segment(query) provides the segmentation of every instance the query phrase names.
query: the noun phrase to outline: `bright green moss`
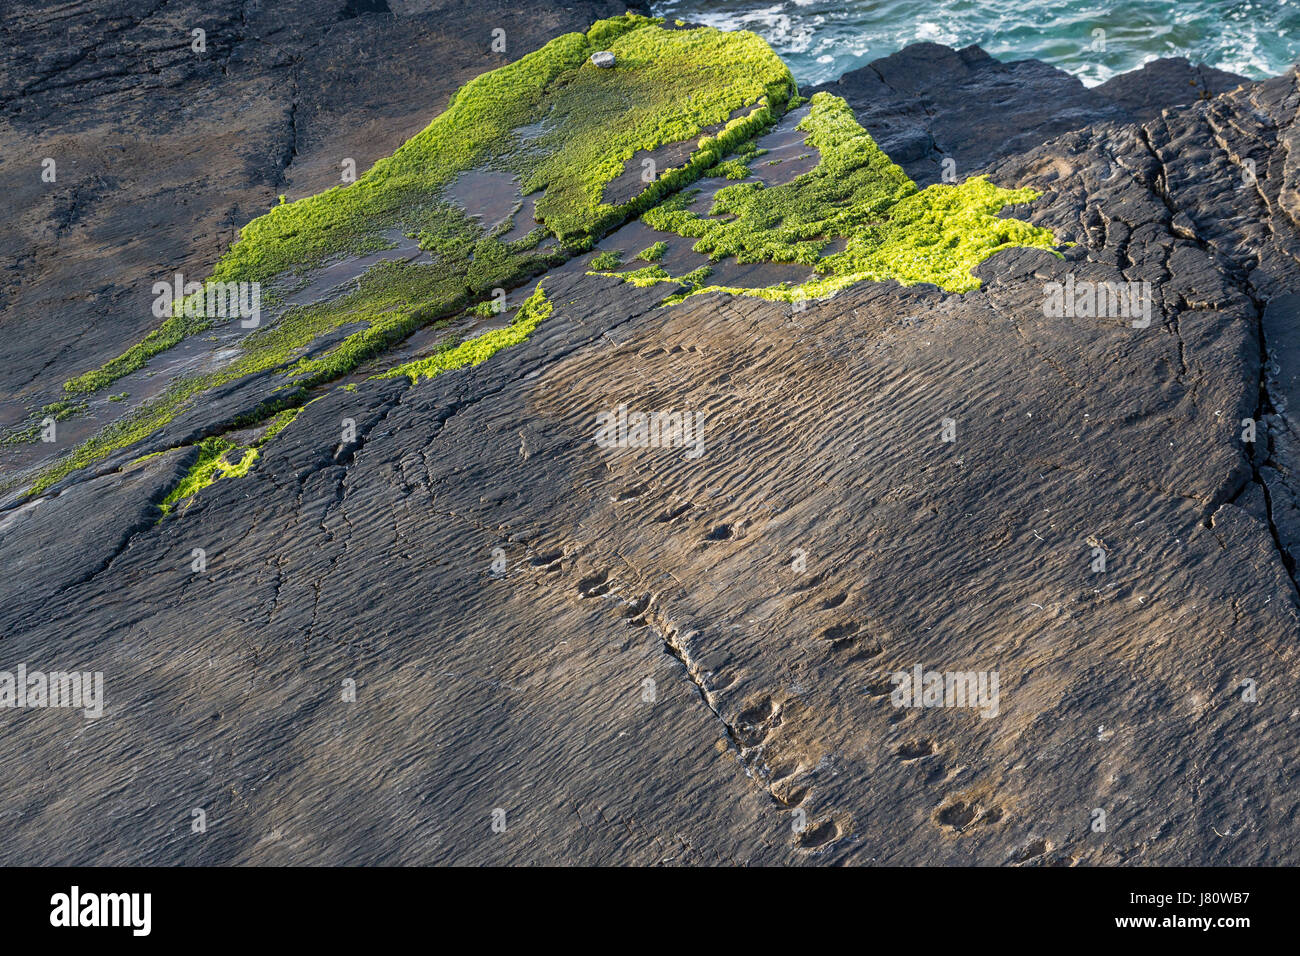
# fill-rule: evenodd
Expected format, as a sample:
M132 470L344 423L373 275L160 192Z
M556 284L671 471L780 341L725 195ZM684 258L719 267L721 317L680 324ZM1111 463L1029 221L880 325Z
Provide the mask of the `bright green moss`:
M586 34L567 34L517 61L465 84L440 117L353 184L280 206L250 223L209 280L274 282L262 302L308 281L313 268L336 257L390 248L394 229L417 240L430 258L375 264L346 295L291 310L243 338L230 362L215 372L175 379L164 394L134 409L37 477L36 494L71 472L155 433L208 391L248 376L273 372L282 391L258 413L264 417L305 399L307 390L345 375L414 331L468 310L482 315L492 306L482 298L495 288L514 288L590 246L610 228L640 213L652 227L693 239L695 249L718 261L804 263L820 276L802 286L747 289L707 286L709 267L675 278L658 265L667 245L658 241L639 255L646 267L615 275L640 287L673 282L680 287L669 303L710 288L775 299L825 296L864 279L931 282L954 292L978 287L971 270L997 251L1013 246L1053 247L1050 232L996 214L1008 204L1035 199L1033 191L1000 189L982 178L921 190L878 148L841 99L818 93L801 128L821 156L817 168L780 187L742 182L720 190L707 216L690 211L685 187L705 173L743 178L759 154L753 140L779 117L795 90L787 68L757 36L709 29L666 30L633 14L599 22ZM505 173L538 195L535 210L544 227L515 242L503 243L504 223L486 235L481 224L446 199L446 190L466 171ZM480 361L527 338L551 310L539 287L510 324L386 373L420 379ZM64 386L73 393L100 389L211 322L180 311L122 355ZM695 139L697 147L682 167L666 171L621 206L605 203L606 188L643 154L665 144ZM245 471L256 458L256 444L239 458L200 456L208 481ZM598 48L615 52L617 67L601 71L586 60ZM604 276L621 263L614 253L601 253L590 264ZM843 252L824 254L836 238L845 241ZM561 244L542 247L547 232Z
M636 258L639 260L650 263L657 262L661 260L667 249L667 243L663 241L658 241L640 252Z
M588 54L587 40L581 33L563 35L521 59L470 81L454 95L447 109L422 131L375 165L355 183L282 205L244 227L237 242L214 270L214 279L267 281L287 271L317 264L336 254L362 252L361 242L377 238L384 229L401 226L407 231L441 227L440 215L447 212L440 193L458 174L517 151L520 139L515 130L539 119L549 86L582 66ZM468 240L473 234L461 230L459 239Z
M267 443L292 423L302 411L304 407L287 408L273 416L266 428L255 444L259 447Z
M337 378L440 315L463 307L468 297L466 279L478 286L488 281L461 266L444 263L422 265L396 261L380 263L365 274L354 291L334 300L292 310L278 323L257 329L240 342L238 355L220 372L178 378L162 395L147 402L80 445L72 454L38 474L30 493L39 494L69 474L157 432L206 391L259 372L283 369L287 401L300 400L305 390ZM336 345L306 360L294 357L321 336L351 325L363 326ZM539 269L527 259L521 267L524 276ZM484 239L473 248L478 250L499 242Z
M189 335L196 334L211 327L211 322L205 318L187 317L182 314L169 317L156 329L147 334L143 340L127 349L123 354L111 360L100 368L86 373L65 383L64 390L71 394L87 394L106 388L118 379L143 367L150 358L172 347ZM176 310L183 313L183 309Z
M720 190L707 217L685 209L691 197L680 195L647 212L643 220L654 228L696 239L695 248L715 261L734 256L739 263L770 262L801 263L815 268L824 277L794 288L743 289L708 285L696 291L724 291L784 300L825 296L857 282L895 280L905 285L929 282L956 293L980 287L971 269L1000 250L1021 245L1050 249L1056 244L1051 232L1018 220L997 217L1005 205L1031 201L1039 195L1030 189L1007 190L976 177L958 185L935 185L921 191L858 124L844 100L820 92L813 97L811 111L798 128L808 133L807 143L821 151L818 167L785 185L740 184ZM823 257L823 250L836 238L848 240L844 251Z
M711 267L704 266L675 280L681 287L682 291L668 297L662 304L666 306L677 304L703 288L705 283L712 273Z
M68 456L39 473L29 491L33 495L39 494L72 472L101 460L113 452L130 446L154 433L171 419L178 408L186 389L182 383L181 388L175 385L158 399L144 405L109 425L80 445Z
M622 273L590 272L586 274L617 278L637 287L642 288L664 283L674 283L684 287L687 293L673 296L669 303L680 301L688 294L700 290L713 271L710 266L703 266L683 276L674 277L658 264L653 264L637 270Z
M713 271L711 267L706 265L699 268L688 273L679 280L685 284L693 288L698 288L712 275Z
M246 476L258 455L258 450L255 446L241 449L226 439L218 437L203 440L199 445L199 457L181 481L159 505L163 518L180 502L191 498L200 491L221 478ZM232 459L232 451L237 456Z
M462 343L448 346L429 357L400 365L376 377L385 378L407 375L413 384L453 369L480 364L501 350L526 340L532 333L553 311L540 283L531 296L521 305L510 326L504 329L490 331Z
M643 268L622 273L616 273L596 271L589 271L587 275L593 275L618 278L625 282L638 287L646 287L660 283L674 281L670 275L658 264L652 264Z
M161 450L155 452L149 453L133 460L129 463L128 467L138 465L164 454Z
M222 477L245 477L248 473L254 460L258 457L259 451L255 448L248 448L243 451L242 457L236 463L232 464L223 459L218 467Z
M662 18L653 19L633 14L630 11L621 17L615 17L597 21L588 29L586 36L592 52L611 49L610 44L630 31L651 23L656 24L663 23Z
M471 295L482 293L485 280L477 277L473 270L444 263L422 265L404 262L383 262L369 271L351 294L297 310L284 321L255 333L245 341L244 375L264 363L273 368L283 364L324 334L344 327L361 326L330 349L286 365L286 376L291 383L307 388L332 380L382 352L414 331L464 307ZM512 282L542 268L528 259L519 274L509 273ZM476 246L488 259L491 247L501 246L494 240L484 240Z

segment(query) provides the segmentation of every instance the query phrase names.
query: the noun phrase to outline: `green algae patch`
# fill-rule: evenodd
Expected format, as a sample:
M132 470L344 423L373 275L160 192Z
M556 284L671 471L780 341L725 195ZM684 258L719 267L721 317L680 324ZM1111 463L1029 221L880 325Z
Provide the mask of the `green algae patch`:
M657 20L631 14L597 22L586 34L568 33L512 63L479 76L458 90L444 113L352 184L277 206L246 225L207 282L266 282L304 273L340 256L355 256L392 246L385 233L393 229L420 236L422 248L481 273L485 258L498 286L519 270L520 243L483 253L475 247L483 228L459 213L443 194L461 172L491 168L519 176L525 194L541 191L535 214L551 234L571 248L580 248L714 163L722 152L778 119L795 86L787 67L762 39L748 32L663 29ZM103 388L191 334L211 328L212 321L179 308L160 327L112 361L65 384L68 392L83 393ZM703 137L688 164L667 172L630 202L612 206L601 199L604 189L637 153L700 136L704 128L723 127L715 137ZM612 70L597 69L587 58L598 48L614 51L619 66Z
M254 375L272 374L275 389L260 408L263 418L378 356L419 328L432 327L467 309L484 315L492 290L517 287L593 246L607 231L638 215L654 228L690 239L712 261L801 263L818 275L802 285L751 289L708 284L709 266L675 277L658 264L667 245L658 241L638 256L644 267L614 274L621 261L605 252L592 258L592 271L640 286L676 284L670 303L712 289L778 300L823 297L860 281L930 282L955 293L979 287L971 269L998 251L1017 246L1054 247L1050 232L997 214L1007 205L1036 199L1034 191L1002 189L982 178L920 190L878 147L841 99L818 93L800 129L821 155L816 168L779 187L741 181L719 190L707 216L690 210L686 187L705 175L743 179L759 154L754 139L773 125L796 95L792 76L774 52L756 35L705 28L670 30L645 17L631 15L598 22L586 34L572 33L466 84L431 124L351 185L280 205L247 225L207 282L271 282L264 304L307 284L320 266L394 246L394 234L413 239L425 256L375 263L333 298L287 309L276 320L243 336L221 368L177 377L161 394L134 408L37 476L31 494L156 433L212 390ZM542 227L513 242L503 241L514 220L487 227L448 198L463 173L501 173L537 199L533 211ZM413 382L480 361L527 338L551 310L539 287L510 324L383 374L408 376ZM65 384L69 394L96 392L212 322L181 306L144 339L105 365ZM688 156L622 201L608 202L647 153L679 141L694 145ZM246 471L256 458L256 447L202 458L206 483ZM616 53L615 69L597 69L587 59L598 48Z
M42 407L31 415L26 423L19 427L11 428L0 437L0 446L37 442L40 438L46 420L51 419L57 422L65 420L73 415L86 411L89 405L83 401L63 400Z
M600 272L605 272L616 268L622 263L622 253L617 250L610 250L601 253L595 256L591 259L589 264L591 269Z
M733 256L739 263L775 262L810 265L821 277L801 285L752 289L705 285L694 291L722 291L788 301L826 296L861 281L897 281L905 285L927 282L954 293L980 288L972 269L997 252L1014 247L1035 247L1053 251L1057 241L1049 230L996 215L1007 205L1030 202L1040 195L1031 189L1004 189L979 176L957 185L936 185L920 190L859 125L845 101L824 92L814 95L809 114L797 128L808 133L806 143L820 150L819 166L786 184L772 187L747 182L719 189L707 217L686 209L692 197L681 193L644 214L643 220L653 228L696 240L694 248L716 262ZM825 256L824 250L836 239L846 240L844 250Z
M708 177L724 177L731 180L743 180L749 175L750 171L747 165L739 159L734 158L721 161L705 172Z
M158 506L165 517L176 504L191 497L215 481L241 469L244 475L251 464L251 457L256 457L256 451L251 449L236 463L232 464L226 457L236 446L226 439L215 437L201 441L198 446L198 459L182 479Z
M74 395L89 394L104 389L119 379L143 367L150 358L167 350L189 336L209 329L213 323L202 317L185 317L183 303L177 310L178 314L168 318L157 328L148 333L142 341L133 345L98 369L92 370L64 383L64 391Z
M272 417L264 430L250 446L240 446L226 438L219 436L205 439L198 444L198 458L182 479L158 506L164 518L178 503L189 500L197 493L220 479L246 477L260 454L261 448L292 422L302 410L301 406L282 410ZM136 460L141 462L151 456Z
M587 275L617 278L624 282L640 288L648 287L659 283L676 281L659 264L652 264L643 268L621 273L616 273L605 271L589 271Z
M67 456L38 473L27 494L35 496L42 493L55 483L73 472L103 459L118 450L129 447L153 434L171 420L183 401L185 388L174 385L161 396L107 425L99 432L78 446Z
M400 365L375 377L387 378L405 375L415 384L453 369L480 364L501 350L525 341L532 333L554 310L540 283L530 297L523 303L507 328L487 332L461 343L447 346L429 357Z
M286 408L275 414L268 423L266 428L256 443L257 447L264 445L277 435L296 419L305 406Z
M662 284L673 284L680 287L680 291L672 295L661 304L667 305L676 304L695 292L703 290L704 284L714 271L710 265L702 266L682 276L673 276L658 264L652 264L641 269L620 273L590 271L587 275L615 278L640 288L644 288Z
M611 229L640 214L775 123L796 88L782 60L756 34L703 28L672 31L651 18L630 14L596 22L587 33L567 33L512 63L479 76L458 90L443 113L354 183L276 206L247 224L198 292L175 304L170 317L119 356L63 385L72 396L100 391L190 336L209 330L217 320L185 307L216 283L268 283L261 302L272 310L292 288L305 287L319 267L392 247L397 234L416 240L425 255L414 261L386 261L370 267L343 296L287 311L242 338L230 361L218 370L176 378L163 393L109 425L35 478L32 493L155 433L207 392L254 374L272 372L293 395L346 374L418 329L449 318L494 289L516 287L586 249ZM486 228L448 197L461 174L479 171L505 173L522 184L520 196L537 193L534 215L544 225L518 241L502 242L509 224ZM694 144L682 166L665 170L623 203L605 202L605 190L638 155L678 141ZM602 71L587 60L601 48L616 53L617 67ZM547 234L558 242L541 247Z
M639 260L649 263L659 262L667 250L667 243L663 241L658 241L643 250L635 257Z
M725 32L710 28L666 30L643 18L627 17L612 22L635 22L603 47L616 55L617 67L605 71L586 62L554 96L546 120L553 128L540 142L551 151L524 177L524 192L545 190L537 204L537 214L560 240L578 241L606 230L623 218L623 207L604 203L603 191L638 153L698 137L697 148L685 165L665 173L638 197L658 198L694 179L724 155L776 121L795 92L794 80L783 62L760 37L745 31ZM713 134L701 135L705 128L722 127Z

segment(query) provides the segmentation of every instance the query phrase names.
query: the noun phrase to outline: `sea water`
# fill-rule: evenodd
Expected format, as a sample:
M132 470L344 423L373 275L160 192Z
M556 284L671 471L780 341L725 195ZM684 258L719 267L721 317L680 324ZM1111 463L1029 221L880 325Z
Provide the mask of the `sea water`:
M1072 73L1091 86L1157 58L1179 56L1255 79L1281 74L1300 57L1300 0L918 0L651 0L654 15L730 29L747 29L762 35L787 62L801 86L825 82L920 40L956 47L977 44L1000 60L1037 58Z

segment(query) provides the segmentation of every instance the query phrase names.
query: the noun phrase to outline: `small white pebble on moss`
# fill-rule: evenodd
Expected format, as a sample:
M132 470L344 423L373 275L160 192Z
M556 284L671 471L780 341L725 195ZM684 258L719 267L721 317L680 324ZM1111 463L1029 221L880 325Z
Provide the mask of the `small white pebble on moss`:
M596 66L600 68L613 68L615 64L615 57L613 53L608 51L600 51L595 53L590 57L590 61Z

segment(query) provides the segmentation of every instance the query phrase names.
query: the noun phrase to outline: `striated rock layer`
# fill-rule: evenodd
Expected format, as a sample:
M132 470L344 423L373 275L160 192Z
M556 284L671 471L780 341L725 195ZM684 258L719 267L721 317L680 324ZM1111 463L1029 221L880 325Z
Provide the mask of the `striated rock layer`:
M219 480L162 523L156 509L196 456L186 445L131 466L81 473L55 493L0 512L2 663L105 673L105 717L48 710L5 710L4 863L479 863L1296 864L1297 595L1293 572L1300 535L1295 423L1297 226L1291 147L1299 99L1296 74L1221 91L1228 77L1172 63L1200 84L1115 82L1075 96L1065 118L1044 117L1044 89L1075 82L1039 64L996 65L980 53L921 46L851 74L838 84L868 131L920 182L954 156L959 174L1044 193L1014 213L1075 246L1001 253L980 266L977 292L867 282L808 306L708 292L662 308L665 292L563 267L541 280L554 311L526 341L429 381L366 378L323 394L267 445L246 478ZM124 242L73 217L64 249L8 294L19 342L7 389L80 371L140 337L35 308L59 292L80 297L94 282L67 283L66 271ZM597 414L618 408L703 414L702 451L600 448L593 439ZM924 670L998 672L998 711L892 706L890 674ZM1044 317L1045 284L1150 282L1153 320ZM449 71L425 69L440 82L397 120L359 98L318 134L373 139L375 156L421 125L451 90ZM210 147L175 182L236 177L188 199L187 223L217 224L233 189L266 190L264 163L236 175ZM31 73L6 122L40 127L38 96L77 64L17 64ZM57 106L92 122L128 91L100 78L103 94ZM311 69L361 81L350 53L318 48ZM97 196L96 217L137 217L130 190ZM985 82L998 86L997 108L971 113ZM189 255L209 265L219 251L216 232ZM39 318L67 347L20 332ZM49 209L20 202L29 223L49 222ZM626 252L644 246L645 229L630 224ZM1257 442L1242 442L1242 420L1258 422ZM237 206L220 238L251 212Z

